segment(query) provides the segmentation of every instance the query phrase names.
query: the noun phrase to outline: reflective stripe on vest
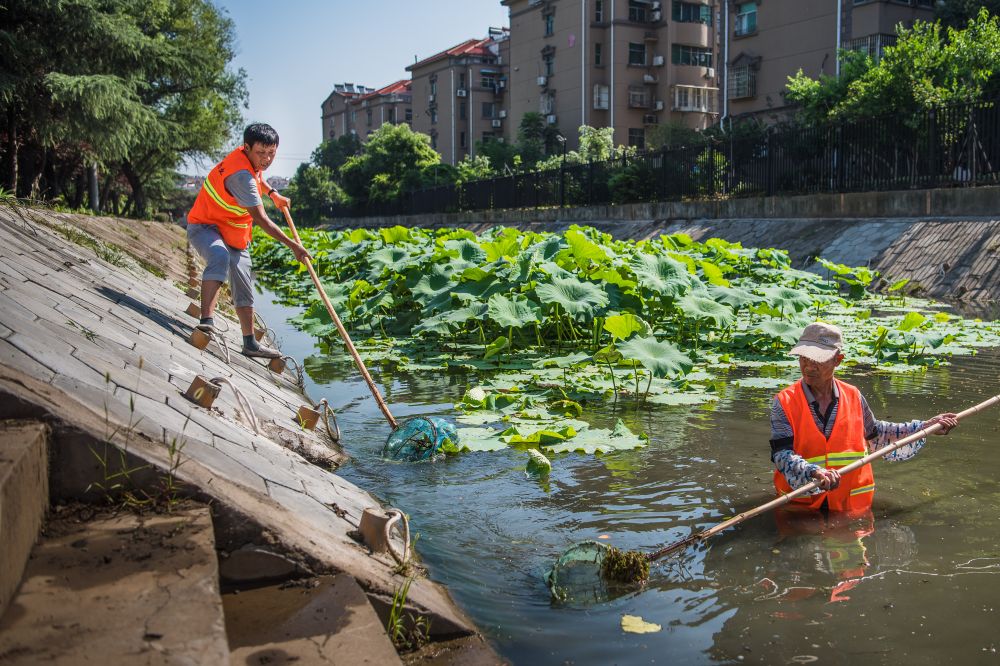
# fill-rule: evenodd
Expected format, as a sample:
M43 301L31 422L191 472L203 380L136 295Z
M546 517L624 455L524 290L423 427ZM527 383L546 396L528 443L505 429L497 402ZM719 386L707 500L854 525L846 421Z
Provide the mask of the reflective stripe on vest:
M851 491L851 496L867 493L873 493L875 488L875 484L873 483L862 487L856 488Z
M862 459L865 455L864 451L859 452L853 451L843 451L839 452L832 452L826 455L817 456L805 459L812 464L817 464L828 468L833 468L844 467L858 460Z
M215 189L210 180L206 178L203 183L203 188L213 202L226 211L241 216L248 214L248 210L238 206L233 206L225 202ZM226 222L239 228L245 228L249 225L244 224L240 224L227 220Z

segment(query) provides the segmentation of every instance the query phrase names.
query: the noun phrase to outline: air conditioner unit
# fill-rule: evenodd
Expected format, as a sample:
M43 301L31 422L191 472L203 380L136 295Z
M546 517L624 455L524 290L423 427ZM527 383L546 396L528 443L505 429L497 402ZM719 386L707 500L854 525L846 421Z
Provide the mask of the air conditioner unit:
M495 141L499 143L504 143L505 139L501 136L502 137L495 137L494 140Z
M498 87L501 88L506 88L507 83L506 79L500 79L498 83Z
M650 74L644 74L643 77L643 82L646 83L656 83L657 81L656 77L654 75Z
M657 0L654 0L651 4L651 8L652 10L657 11L661 9L661 2Z
M655 55L652 59L652 65L658 67L662 67L665 63L663 55Z
M654 109L658 111L662 111L664 108L664 102L661 100L655 100L654 105Z
M653 114L647 114L643 116L643 123L647 125L658 124L658 117Z
M537 79L537 84L540 86L545 86L547 83L547 77L545 76L539 76Z
M456 95L457 97L461 97L463 98L468 96L468 91L465 89L457 89L456 91Z
M651 21L654 22L659 22L661 19L662 13L658 10L651 12Z
M507 117L507 110L500 110L498 113L499 118L503 119Z
M712 67L707 67L705 70L704 78L709 79L711 79L715 77L715 69Z
M501 128L502 126L502 121L498 119L493 119L491 123L492 127L495 128Z
M435 97L437 97L433 94L430 94L428 97L428 102L429 104L433 104L435 101Z
M546 120L547 124L553 125L556 124L557 120L557 116L555 115L551 114L546 116Z

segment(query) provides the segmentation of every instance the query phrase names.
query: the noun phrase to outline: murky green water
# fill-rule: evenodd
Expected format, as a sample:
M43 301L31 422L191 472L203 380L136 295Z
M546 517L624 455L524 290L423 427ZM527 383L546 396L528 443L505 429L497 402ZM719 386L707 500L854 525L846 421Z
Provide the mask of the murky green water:
M411 516L420 554L434 579L443 583L503 655L516 664L625 664L658 663L1000 664L1000 407L970 419L948 437L936 437L913 461L875 464L877 491L871 519L848 524L793 523L766 514L654 567L649 585L634 594L592 606L553 606L541 575L567 546L604 535L619 548L652 550L772 498L768 416L769 389L730 388L721 401L695 407L636 408L628 403L585 417L606 428L619 416L634 430L651 434L649 448L600 457L572 454L553 458L552 474L545 483L525 476L526 454L515 450L461 455L436 464L388 464L376 456L390 430L351 365L333 361L306 384L312 397L327 397L338 412L347 447L355 461L342 474ZM899 421L963 409L1000 392L1000 352L990 351L923 374L891 376L844 372L841 377L859 386L880 418ZM420 414L449 415L468 385L468 376L432 374L389 377L373 368L396 418ZM261 312L278 334L284 351L300 359L318 353L311 338L283 323L295 310L261 303ZM619 622L626 613L663 626L659 633L624 634Z

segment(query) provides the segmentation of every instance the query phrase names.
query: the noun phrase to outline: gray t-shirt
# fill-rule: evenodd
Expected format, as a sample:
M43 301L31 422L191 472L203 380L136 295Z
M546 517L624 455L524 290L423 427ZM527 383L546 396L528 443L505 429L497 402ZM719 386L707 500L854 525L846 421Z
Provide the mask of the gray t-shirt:
M236 172L226 177L224 181L224 185L226 189L236 200L238 204L244 208L250 209L262 204L262 199L256 183L250 171L244 169Z

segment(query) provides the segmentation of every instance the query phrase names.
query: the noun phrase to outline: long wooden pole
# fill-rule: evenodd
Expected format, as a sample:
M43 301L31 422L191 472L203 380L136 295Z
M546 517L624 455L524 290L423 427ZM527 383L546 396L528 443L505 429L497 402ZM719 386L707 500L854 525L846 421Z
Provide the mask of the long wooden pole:
M305 263L315 286L337 329L357 367L368 386L380 409L393 430L398 429L398 423L391 413L388 407L371 377L364 363L358 353L347 331L339 318L322 286L317 274L308 257ZM296 242L302 243L287 206L281 207L283 214Z
M781 506L819 487L817 482L813 481L793 491L748 511L741 513L710 528L667 546L647 555L648 560L653 561L689 544L703 541L722 531L756 516ZM845 474L884 456L904 446L936 432L943 427L939 424L935 424L901 439L886 447L880 449L840 469L840 474ZM1000 394L985 401L958 414L959 420L984 410L1000 402Z

